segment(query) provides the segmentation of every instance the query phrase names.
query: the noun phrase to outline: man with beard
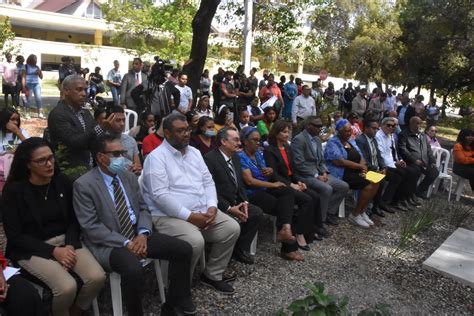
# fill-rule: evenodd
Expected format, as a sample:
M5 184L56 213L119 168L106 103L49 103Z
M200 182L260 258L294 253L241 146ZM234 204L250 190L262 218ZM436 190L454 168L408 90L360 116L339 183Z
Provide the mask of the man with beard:
M212 244L205 269L201 277L201 282L224 294L230 295L234 293L234 288L223 279L223 274L231 258L235 244L239 236L240 230L239 223L216 208L218 202L215 184L200 152L189 145L191 130L184 115L177 113L173 113L164 119L163 126L165 140L160 146L148 155L145 161L142 177L142 189L145 201L149 207L153 218L154 228L161 233L179 238L190 243L193 249L192 272L203 252L205 241Z

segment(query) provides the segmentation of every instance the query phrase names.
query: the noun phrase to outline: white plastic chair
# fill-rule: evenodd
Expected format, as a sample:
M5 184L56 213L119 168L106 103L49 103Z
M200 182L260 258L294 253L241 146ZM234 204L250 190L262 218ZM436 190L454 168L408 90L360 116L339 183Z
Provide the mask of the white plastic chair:
M456 199L456 201L460 201L460 198L463 192L465 184L469 183L468 182L468 180L457 175L453 173L453 178L454 176L456 180L457 178L457 183L455 191ZM450 154L453 155L453 151L451 148Z
M339 218L344 218L345 216L345 197L341 202L339 206L339 210L338 215Z
M116 316L123 316L122 302L121 283L121 278L118 273L112 272L109 277L110 281L111 295L112 299L113 315ZM142 262L142 266L144 267L153 262L156 276L158 282L158 286L160 294L160 299L162 304L166 302L164 287L164 281L163 274L161 270L161 265L160 260L156 259L147 259Z
M443 148L434 148L433 151L436 161L436 166L439 171L439 175L435 180L433 184L428 191L428 197L430 197L432 193L437 193L439 186L441 180L448 180L449 182L448 202L450 201L453 179L453 177L448 174L448 168L450 160L451 155L449 151Z
M124 133L128 133L130 129L136 127L138 124L138 114L134 111L129 109L125 109L125 128ZM130 126L130 122L132 119L132 126Z

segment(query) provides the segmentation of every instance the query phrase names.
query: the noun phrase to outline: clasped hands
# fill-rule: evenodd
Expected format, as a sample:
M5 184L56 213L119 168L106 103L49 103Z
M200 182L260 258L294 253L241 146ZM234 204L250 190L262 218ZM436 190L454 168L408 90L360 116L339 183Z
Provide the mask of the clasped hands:
M206 213L196 212L192 212L190 216L188 217L187 221L196 226L202 230L206 230L207 228L215 223L215 219L217 215L217 208L215 207L209 207Z
M70 245L64 245L66 246L59 247L55 247L52 254L55 259L67 270L71 269L75 265L77 261L76 254L74 247Z
M147 258L147 236L143 235L144 234L140 234L136 236L133 239L127 243L126 248L137 257L141 259L143 259Z
M237 218L242 222L246 222L248 218L248 202L241 202L240 204L233 206L229 208L228 213Z

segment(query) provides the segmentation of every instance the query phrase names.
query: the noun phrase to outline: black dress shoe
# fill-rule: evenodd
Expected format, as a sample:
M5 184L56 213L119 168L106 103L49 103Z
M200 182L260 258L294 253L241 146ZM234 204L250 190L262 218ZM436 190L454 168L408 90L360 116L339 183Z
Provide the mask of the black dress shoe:
M195 305L190 297L188 298L182 299L179 305L180 309L182 310L185 315L193 315L197 313L197 310Z
M399 205L405 209L402 210L408 211L412 210L413 206L414 205L411 205L407 200L403 200L399 202Z
M306 245L302 246L298 244L298 248L304 251L310 251L310 249L309 245Z
M326 224L334 226L337 226L339 223L337 219L337 217L333 216L329 216L329 214L326 220Z
M231 257L237 261L241 262L245 264L254 264L255 262L254 258L247 252L239 250L234 250L233 256Z
M324 238L320 235L316 233L314 236L314 240L318 241L322 241Z
M421 204L416 198L412 197L410 198L409 199L408 197L407 202L415 207L417 207L421 206Z
M318 236L325 238L329 238L331 236L330 232L325 228L324 227L320 228L316 228L316 230L315 231Z
M201 282L202 284L215 289L217 291L223 294L228 295L232 295L235 293L235 289L227 282L223 280L214 280L210 279L203 274L201 276Z
M182 316L187 315L178 307L172 306L167 302L166 302L162 305L161 310L161 314L159 315L168 316Z
M379 207L382 210L388 213L389 213L393 214L394 212L395 211L388 206L389 205L383 204L379 204L378 208Z
M234 271L228 270L223 273L223 281L227 282L231 282L236 280L237 278L237 273Z
M381 210L377 208L373 207L372 210L371 209L373 215L376 215L380 217L385 217L385 215L382 210Z

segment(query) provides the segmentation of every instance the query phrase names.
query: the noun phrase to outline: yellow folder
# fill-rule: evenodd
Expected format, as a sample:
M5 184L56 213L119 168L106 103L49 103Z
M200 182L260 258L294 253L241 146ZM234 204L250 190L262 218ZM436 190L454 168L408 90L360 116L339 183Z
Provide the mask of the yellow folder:
M385 176L386 175L377 172L369 171L366 174L366 179L373 183L379 183Z

